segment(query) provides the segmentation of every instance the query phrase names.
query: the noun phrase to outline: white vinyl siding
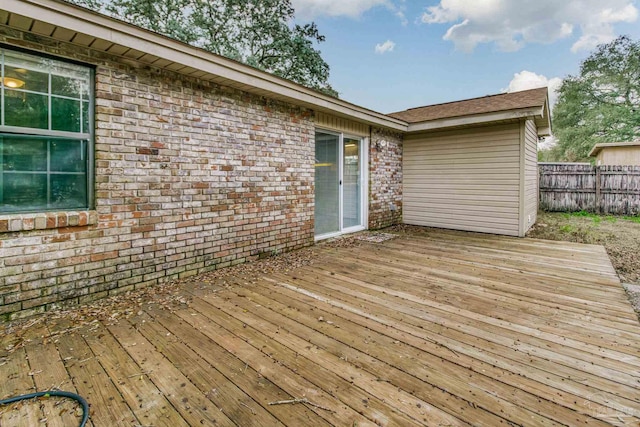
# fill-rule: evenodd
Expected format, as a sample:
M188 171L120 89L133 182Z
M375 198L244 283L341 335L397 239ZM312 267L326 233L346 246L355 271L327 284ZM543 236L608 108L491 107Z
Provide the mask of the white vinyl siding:
M523 221L523 234L536 222L538 206L538 184L537 147L538 138L536 126L534 120L527 120L525 124L524 165L524 204L525 202Z
M404 177L403 192L403 222L407 224L518 236L519 232L520 168L520 123L509 124L479 127L415 136L407 136L404 143L403 170Z

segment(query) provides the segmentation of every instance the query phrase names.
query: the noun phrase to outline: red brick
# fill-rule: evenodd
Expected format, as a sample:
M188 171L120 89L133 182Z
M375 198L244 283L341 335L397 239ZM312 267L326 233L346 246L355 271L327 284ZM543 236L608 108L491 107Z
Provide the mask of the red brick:
M52 214L47 214L46 224L46 228L48 229L55 228L57 224L57 219L56 215Z
M80 226L84 226L88 224L88 214L85 212L79 212L78 217L78 225Z

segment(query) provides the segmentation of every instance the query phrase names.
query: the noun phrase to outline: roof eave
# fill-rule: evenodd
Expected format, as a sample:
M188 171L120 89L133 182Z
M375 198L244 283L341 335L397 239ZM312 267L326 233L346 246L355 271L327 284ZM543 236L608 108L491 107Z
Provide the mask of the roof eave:
M640 146L640 140L636 141L617 142L607 143L599 143L595 144L589 154L590 157L595 157L599 152L605 148L618 148L633 147Z
M326 112L343 117L398 131L406 131L408 123L339 99L328 96L290 81L155 33L133 25L70 4L55 0L3 0L0 9L42 23L69 30L124 47L127 51L132 50L168 60L177 68L174 64L182 65L190 70L200 70L204 73L203 78L208 75L219 77L228 86L240 88L245 91L274 98L312 109ZM56 38L56 31L47 37ZM15 27L25 32L29 29ZM131 58L122 57L130 62Z
M599 144L596 144L589 153L588 156L591 157L596 157L599 152L601 151L602 147L599 146Z

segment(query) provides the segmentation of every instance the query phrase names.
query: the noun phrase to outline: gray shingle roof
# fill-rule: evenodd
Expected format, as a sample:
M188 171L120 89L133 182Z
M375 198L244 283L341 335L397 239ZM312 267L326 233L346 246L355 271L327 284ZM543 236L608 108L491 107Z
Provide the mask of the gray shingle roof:
M415 123L440 119L457 117L513 110L544 106L547 98L547 87L516 92L494 95L471 99L434 105L419 107L389 114L387 115L410 123Z

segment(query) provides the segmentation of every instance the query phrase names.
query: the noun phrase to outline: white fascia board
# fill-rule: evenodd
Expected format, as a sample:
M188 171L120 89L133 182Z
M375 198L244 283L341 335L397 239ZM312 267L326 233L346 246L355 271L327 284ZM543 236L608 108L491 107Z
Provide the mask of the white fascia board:
M543 137L550 136L551 134L551 128L549 127L543 126L545 127L537 127L537 136L539 137Z
M237 62L152 32L73 5L54 0L3 0L0 9L74 31L92 36L106 41L153 55L230 80L239 84L247 85L273 94L280 99L285 99L294 104L320 110L369 124L393 129L399 131L407 131L407 122L334 98L319 93L292 82L261 71Z
M540 115L535 118L538 135L539 137L550 136L552 133L552 125L549 105L548 94L546 99L541 111Z
M408 129L408 133L419 132L464 126L512 120L524 118L531 118L541 116L543 108L536 107L527 109L513 110L477 115L446 118L409 124Z

